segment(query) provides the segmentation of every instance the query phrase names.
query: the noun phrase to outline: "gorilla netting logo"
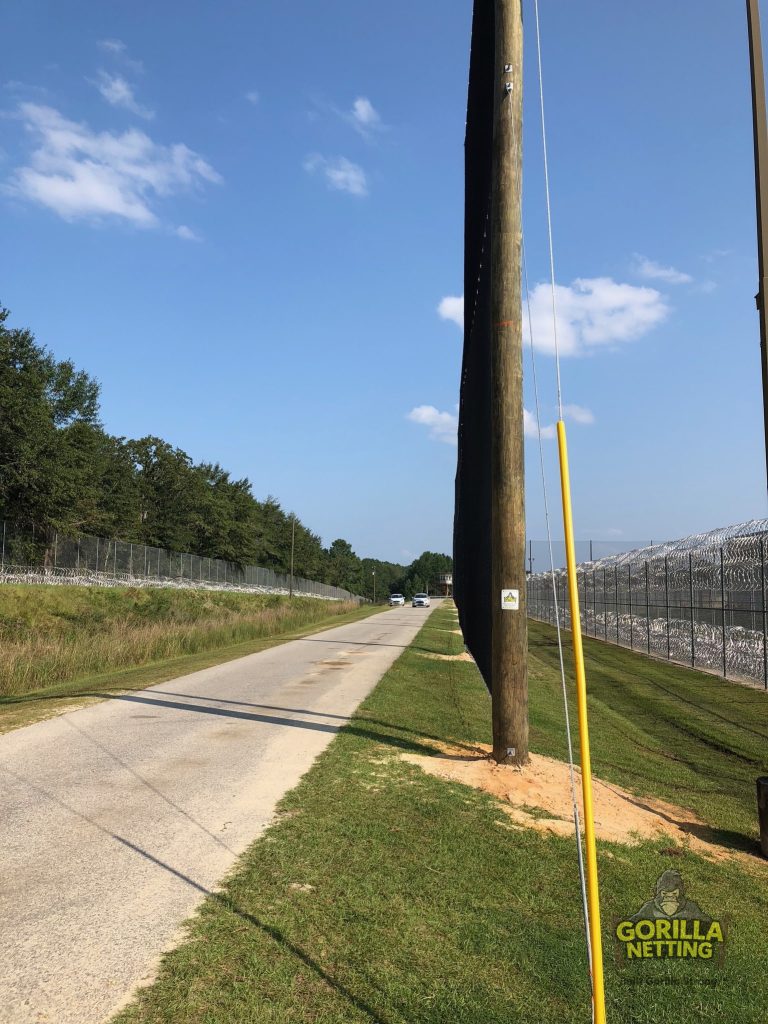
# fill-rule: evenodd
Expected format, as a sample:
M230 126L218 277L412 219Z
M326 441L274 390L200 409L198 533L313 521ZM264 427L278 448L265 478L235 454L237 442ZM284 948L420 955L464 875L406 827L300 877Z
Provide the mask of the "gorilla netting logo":
M697 903L687 897L681 874L674 870L667 870L656 881L654 898L645 903L632 917L617 922L615 929L617 956L621 961L672 959L694 959L721 962L724 954L725 928L722 922L712 918L701 910Z

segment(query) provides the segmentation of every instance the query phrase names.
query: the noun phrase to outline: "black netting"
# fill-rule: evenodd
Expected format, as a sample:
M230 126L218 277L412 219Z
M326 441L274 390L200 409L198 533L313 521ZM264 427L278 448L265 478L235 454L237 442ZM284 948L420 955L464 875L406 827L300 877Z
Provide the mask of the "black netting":
M464 637L490 691L491 687L491 313L490 275L491 253L491 203L494 93L493 76L495 44L494 0L474 0L465 146L465 267L464 277L465 327L460 396L454 532L454 593Z

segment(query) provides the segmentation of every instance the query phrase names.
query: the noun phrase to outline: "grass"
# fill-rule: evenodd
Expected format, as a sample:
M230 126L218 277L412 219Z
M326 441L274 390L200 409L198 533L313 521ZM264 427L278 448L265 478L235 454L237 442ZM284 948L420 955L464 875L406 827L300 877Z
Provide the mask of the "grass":
M0 664L0 732L33 722L67 707L104 696L115 690L138 689L234 658L241 657L305 634L367 616L377 609L352 603L330 602L309 598L163 589L130 589L51 586L3 586L0 590L0 644L4 653Z
M449 609L439 609L297 788L283 800L277 822L251 847L220 891L210 896L190 926L189 940L164 959L159 979L117 1018L117 1024L336 1024L373 1021L382 1024L583 1023L591 1018L573 840L511 830L492 798L429 776L399 758L401 751L432 752L437 740L465 744L489 740L489 698L472 664L424 659L423 652L455 653L462 648ZM768 920L767 874L760 863L748 872L729 862L714 864L681 849L670 854L667 842L628 846L599 844L609 1021L636 1024L731 1021L763 1024L768 995L763 949ZM738 847L754 843L754 732L768 731L768 704L753 693L677 667L659 665L623 651L588 643L594 761L600 773L642 793L663 795L696 809ZM670 866L681 871L693 898L710 914L732 918L725 966L686 962L618 967L611 960L610 921L631 914L648 898L657 875ZM551 628L531 624L531 718L534 750L562 755L562 712L557 710L559 686Z
M585 638L584 645L587 664L593 770L597 776L643 795L655 796L692 809L719 831L718 840L743 849L752 849L756 838L755 778L768 770L768 694L761 691ZM531 622L529 630L531 705L531 745L539 752L563 759L567 756L562 723L563 714L555 630L546 624ZM565 634L567 662L570 666L570 634ZM572 722L576 721L575 703L571 705Z

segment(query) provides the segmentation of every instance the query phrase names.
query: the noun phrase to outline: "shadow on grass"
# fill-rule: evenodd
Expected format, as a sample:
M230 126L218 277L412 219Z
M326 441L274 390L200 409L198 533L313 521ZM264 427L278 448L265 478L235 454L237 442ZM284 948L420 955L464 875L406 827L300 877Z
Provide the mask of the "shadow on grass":
M710 845L741 852L755 857L761 864L765 865L765 860L762 856L758 841L742 833L718 828L704 824L689 822L681 822L680 826L683 831Z
M165 862L137 844L110 830L64 801L44 787L30 781L10 769L0 766L1 770L79 818L101 833L183 882L204 896L208 897L258 930L297 959L360 1011L364 1013L376 1024L389 1024L389 1020L337 980L314 959L299 946L292 942L277 928L268 924L240 907L226 895L211 890L188 875Z
M713 853L716 849L731 850L755 856L761 863L765 864L756 839L746 834L709 825L703 822L690 821L663 810L654 802L649 802L638 796L625 794L628 801L639 808L649 811L678 828L685 834L690 835L713 848ZM608 788L613 789L610 785L604 783Z

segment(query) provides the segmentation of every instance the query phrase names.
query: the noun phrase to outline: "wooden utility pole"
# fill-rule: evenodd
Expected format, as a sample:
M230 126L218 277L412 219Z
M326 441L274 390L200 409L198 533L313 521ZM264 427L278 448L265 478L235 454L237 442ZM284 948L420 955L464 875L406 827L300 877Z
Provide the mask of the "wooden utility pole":
M522 72L523 46L521 0L495 0L495 83L494 161L492 207L492 497L491 501L492 565L492 700L493 756L498 763L522 765L528 762L527 623L525 561L524 454L522 357L521 230L522 141Z
M759 281L756 301L759 312L766 466L768 484L768 349L766 311L766 284L765 257L768 246L768 131L766 127L766 103L758 0L747 0L747 8L751 74L755 168Z

